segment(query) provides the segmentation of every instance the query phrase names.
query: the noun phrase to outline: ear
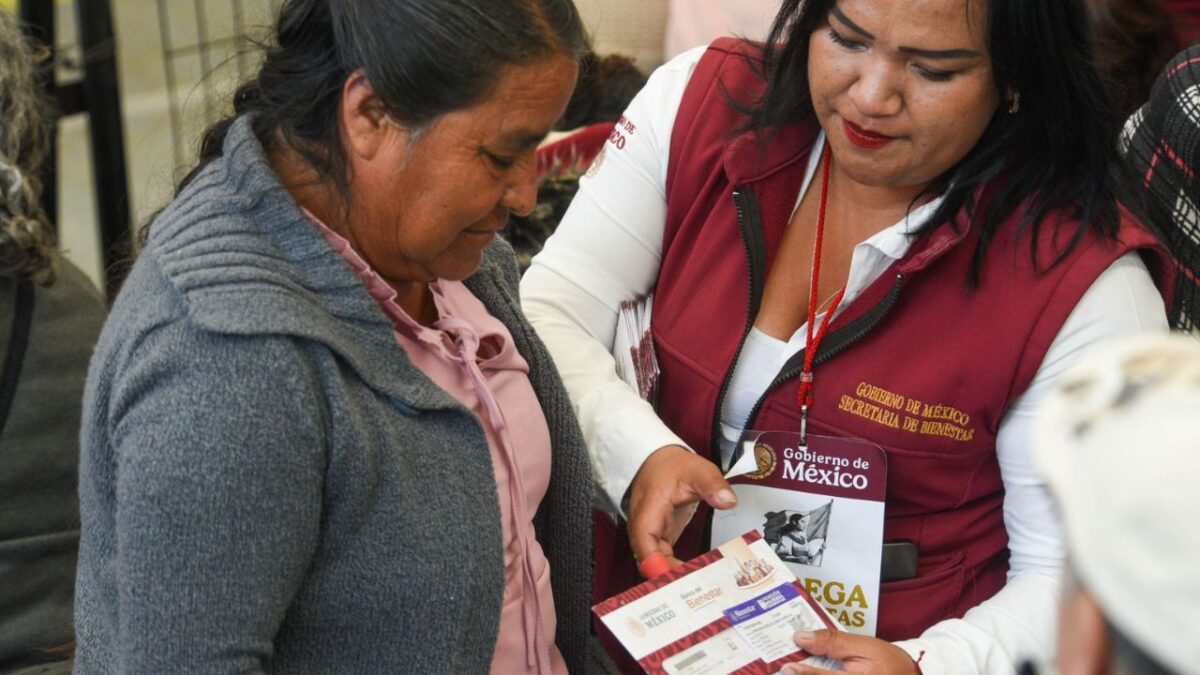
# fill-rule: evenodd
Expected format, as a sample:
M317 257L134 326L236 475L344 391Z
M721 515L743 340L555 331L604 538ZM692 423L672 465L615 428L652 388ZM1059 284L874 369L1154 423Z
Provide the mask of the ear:
M385 106L376 94L364 71L360 69L352 72L343 85L340 110L340 119L341 131L347 152L353 157L366 161L372 160L386 141L389 134L408 133L387 115Z

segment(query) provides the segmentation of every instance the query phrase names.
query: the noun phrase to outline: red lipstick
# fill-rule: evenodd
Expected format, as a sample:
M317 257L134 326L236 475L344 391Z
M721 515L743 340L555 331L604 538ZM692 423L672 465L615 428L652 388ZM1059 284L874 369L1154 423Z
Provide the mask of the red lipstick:
M857 125L847 120L844 120L844 130L847 137L850 142L859 147L866 149L877 149L886 145L895 139L894 137L888 136L865 130Z

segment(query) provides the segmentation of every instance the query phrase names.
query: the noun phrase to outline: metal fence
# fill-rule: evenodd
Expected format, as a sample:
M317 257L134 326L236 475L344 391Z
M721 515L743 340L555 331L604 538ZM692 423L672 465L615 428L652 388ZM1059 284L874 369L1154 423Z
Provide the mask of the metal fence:
M251 76L258 65L258 43L266 38L265 29L271 24L283 0L156 0L169 105L175 164L180 167L190 161L203 128L230 110L229 95L236 83Z

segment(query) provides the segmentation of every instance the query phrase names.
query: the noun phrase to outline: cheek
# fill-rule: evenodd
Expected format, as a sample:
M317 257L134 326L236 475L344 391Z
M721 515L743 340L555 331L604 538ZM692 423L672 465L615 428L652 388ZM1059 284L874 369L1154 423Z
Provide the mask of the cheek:
M980 136L987 127L997 110L998 98L991 84L987 81L978 83L967 92L963 94L957 109L961 111L961 124L965 133L972 134L976 137Z
M976 144L991 121L993 110L984 93L970 92L949 97L945 96L924 96L915 103L926 113L920 116L925 120L923 125L927 130L926 139L934 151L939 151L948 154L957 153L960 158L964 155Z
M837 65L826 53L828 47L820 44L815 37L810 50L810 58L808 68L808 76L810 92L813 100L823 102L828 98L831 88L839 76Z

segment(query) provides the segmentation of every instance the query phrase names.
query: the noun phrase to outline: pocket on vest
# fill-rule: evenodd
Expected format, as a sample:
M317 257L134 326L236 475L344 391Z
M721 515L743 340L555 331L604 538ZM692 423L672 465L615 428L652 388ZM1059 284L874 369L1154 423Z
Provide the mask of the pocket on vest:
M940 556L931 556L919 561L918 577L883 583L881 589L878 637L891 641L915 638L932 625L942 620L954 617L964 588L966 554L960 551Z

